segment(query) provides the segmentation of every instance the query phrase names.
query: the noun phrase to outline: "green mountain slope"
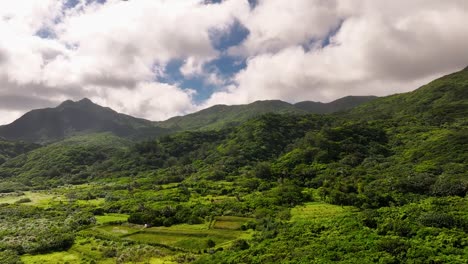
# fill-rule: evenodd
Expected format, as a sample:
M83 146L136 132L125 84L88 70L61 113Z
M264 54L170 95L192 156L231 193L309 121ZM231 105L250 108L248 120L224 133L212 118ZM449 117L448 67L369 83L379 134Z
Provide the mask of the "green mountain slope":
M43 188L47 186L54 186L58 184L69 183L79 183L97 176L92 173L100 171L93 166L100 166L102 162L107 160L123 151L131 145L131 142L110 133L102 133L100 134L91 134L72 137L59 142L42 147L18 156L7 161L1 166L0 175L2 182L7 181L19 181L28 185Z
M468 113L468 68L464 70L442 77L412 92L385 97L368 103L351 110L348 117L364 120L392 119L399 120L414 120L418 122L423 122L429 125L441 125L445 123L456 123L457 120L465 120Z
M28 152L37 148L40 147L39 145L23 142L5 141L7 140L0 139L0 164L4 163L4 162L21 154Z
M268 113L280 113L303 114L308 112L295 108L292 104L277 100L270 100L268 101L257 101L253 103L245 105L234 105L230 106L224 105L217 105L186 116L175 117L165 121L157 122L157 125L166 128L175 128L179 130L192 130L201 129L206 130L238 125L243 122L251 118Z
M325 103L306 101L294 104L291 104L278 100L257 101L253 103L244 105L234 105L230 106L224 105L217 105L186 116L175 117L168 120L156 123L159 127L172 128L178 130L193 130L200 129L204 130L217 129L225 127L238 125L247 120L267 113L288 114L304 114L308 113L321 114L332 113L347 110L377 98L372 96L348 96L329 103Z
M347 110L351 109L360 105L371 101L379 97L375 96L349 96L333 101L329 103L323 103L319 102L305 101L294 104L296 108L306 111L310 113L323 114L333 113Z
M55 108L40 109L29 112L12 123L4 126L0 126L0 136L10 140L22 140L30 142L45 143L52 142L76 135L83 134L103 132L110 132L118 136L129 137L143 137L146 135L158 135L166 133L165 129L155 128L150 121L145 120L118 113L109 108L102 107L92 102L88 99L84 99L76 102L66 101Z

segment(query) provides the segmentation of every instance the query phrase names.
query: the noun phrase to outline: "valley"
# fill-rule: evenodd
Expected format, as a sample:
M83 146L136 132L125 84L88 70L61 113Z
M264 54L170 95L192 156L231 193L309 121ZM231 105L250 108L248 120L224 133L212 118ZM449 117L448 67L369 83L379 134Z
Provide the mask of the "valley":
M468 255L468 169L468 70L462 70L434 81L410 93L374 98L351 109L331 113L285 112L258 111L258 102L243 115L224 114L210 110L171 120L173 124L155 131L142 128L155 123L121 115L110 109L103 109L89 101L66 102L57 108L35 111L16 123L42 133L23 133L20 140L4 139L0 169L0 263L168 263L407 263L467 263ZM84 111L80 104L88 105L100 119L97 127L79 130L80 120L73 124L75 115L67 116L74 128L47 130L35 128L44 124L33 117L59 113L60 121L64 112Z

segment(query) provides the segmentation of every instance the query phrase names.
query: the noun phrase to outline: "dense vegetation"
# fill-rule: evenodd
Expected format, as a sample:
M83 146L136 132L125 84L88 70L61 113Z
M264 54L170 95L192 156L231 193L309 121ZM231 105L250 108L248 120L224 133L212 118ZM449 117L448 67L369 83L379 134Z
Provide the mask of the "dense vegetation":
M327 103L305 101L293 104L277 100L257 101L247 105L235 105L231 106L223 105L217 105L189 115L179 117L175 117L162 122L157 122L157 125L166 128L186 130L193 130L197 129L204 130L220 129L225 127L238 125L249 119L254 118L267 113L290 114L304 114L311 113L318 114L333 113L348 110L361 104L374 100L377 97L371 96L349 96Z
M35 149L39 147L39 145L30 143L22 142L18 142L2 140L0 138L0 164L2 164L6 161L19 155L30 151Z
M326 263L339 261L347 263L465 263L468 258L468 200L468 128L467 124L468 72L462 71L437 80L411 93L377 99L350 111L331 115L272 113L259 116L235 126L228 126L215 130L186 131L136 143L108 134L92 134L72 138L36 149L6 161L0 168L2 198L6 204L0 208L0 216L7 220L0 232L1 263L14 263L19 260L27 261L37 254L51 251L82 252L82 260L115 259L124 261L142 261L156 257L163 261L209 263ZM45 190L56 198L35 198L30 190ZM86 245L100 249L98 254L89 253ZM18 225L29 227L30 236L18 229ZM58 240L52 234L66 233L71 234ZM125 248L133 248L141 257L129 253Z

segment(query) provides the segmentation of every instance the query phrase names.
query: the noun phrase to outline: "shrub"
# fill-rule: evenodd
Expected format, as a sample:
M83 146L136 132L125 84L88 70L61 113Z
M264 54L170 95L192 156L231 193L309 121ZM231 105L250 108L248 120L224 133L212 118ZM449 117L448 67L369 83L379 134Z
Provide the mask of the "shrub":
M33 201L29 198L22 198L14 203L18 204L23 203L28 203Z

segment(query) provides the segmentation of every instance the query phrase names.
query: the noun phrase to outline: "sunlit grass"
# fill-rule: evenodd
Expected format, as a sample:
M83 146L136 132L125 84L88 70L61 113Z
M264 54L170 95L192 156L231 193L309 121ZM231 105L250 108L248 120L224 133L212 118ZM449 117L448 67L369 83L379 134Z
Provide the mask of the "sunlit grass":
M65 263L72 264L77 264L81 263L81 258L79 254L67 252L54 252L54 253L38 255L26 255L22 256L21 260L26 264L45 264L43 263L52 264L61 264Z
M97 198L99 199L83 200L76 200L75 203L80 206L100 206L104 204L105 203L105 199L103 198Z
M54 203L62 202L66 200L63 196L51 193L45 192L34 192L28 191L19 195L14 193L5 195L2 197L0 197L0 203L12 204L26 198L30 199L31 201L23 204L27 205L31 205L41 207L47 207Z
M107 214L100 216L95 216L96 220L98 224L105 224L115 222L126 222L128 219L129 215L125 214L118 214L110 213L112 214Z
M300 206L297 206L291 209L291 221L302 221L315 220L328 219L337 217L345 215L351 211L354 208L350 206L344 206L334 205L322 202L311 202Z
M216 217L214 223L212 227L215 229L224 229L237 230L241 229L242 225L250 221L254 219L250 218L241 217L229 216L218 216L220 217Z
M105 226L94 228L94 230L108 234L114 235L117 236L123 236L128 235L139 231L143 228L136 228L123 225L107 225L109 226Z

